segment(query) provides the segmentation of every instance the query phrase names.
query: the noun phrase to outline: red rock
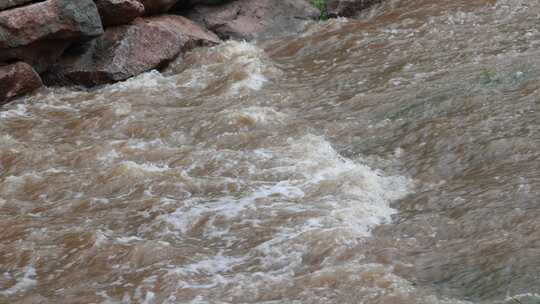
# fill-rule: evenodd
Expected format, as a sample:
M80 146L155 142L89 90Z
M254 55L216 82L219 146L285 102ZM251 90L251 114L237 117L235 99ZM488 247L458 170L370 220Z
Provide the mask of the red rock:
M10 8L23 5L28 3L35 2L35 0L1 0L0 3L0 10L4 10Z
M197 5L201 4L208 5L216 5L226 3L231 1L228 0L190 0L185 2L189 2L190 5Z
M47 70L49 66L56 62L56 61L62 54L69 45L71 41L63 40L46 40L44 41L38 41L29 45L21 47L2 50L0 50L0 62L24 61L29 64L39 73L41 73Z
M217 36L202 29L196 24L181 16L164 15L155 17L137 18L132 24L106 29L105 34L74 49L67 51L55 66L44 76L47 84L76 84L90 86L120 81L152 69L161 67L175 58L182 52L199 45L214 45L220 41Z
M178 0L137 0L140 2L144 5L147 14L155 14L164 13L166 12L174 6Z
M83 38L95 37L103 33L101 22L95 3L91 0L49 0L0 12L0 52L4 49L24 46L42 40L49 40Z
M178 11L182 11L189 8L199 5L219 5L223 4L234 1L232 0L178 0L173 8L173 10ZM302 1L304 0L299 0Z
M238 0L219 5L198 5L188 10L187 14L188 18L196 21L216 33L222 38L247 39L252 39L258 37L265 37L282 33L289 33L292 31L298 30L302 20L315 19L319 18L320 12L307 1L301 0L283 0L279 1L271 0Z
M138 1L134 0L95 0L102 22L104 26L109 26L126 24L130 22L136 18L144 15L145 11L144 5Z
M199 5L214 5L223 4L231 1L229 0L189 0L184 2L188 2L190 6Z
M372 5L380 2L383 0L327 0L327 13L329 17L351 17L355 15L360 11L367 8Z
M22 62L18 62L10 65L0 66L0 106L13 99L19 96L30 93L42 86L42 82L40 78L30 65Z

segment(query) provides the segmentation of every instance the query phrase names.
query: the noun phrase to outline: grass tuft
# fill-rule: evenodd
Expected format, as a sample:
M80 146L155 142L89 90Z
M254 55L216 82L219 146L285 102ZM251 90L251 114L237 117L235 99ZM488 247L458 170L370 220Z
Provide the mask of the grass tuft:
M327 20L328 18L327 9L326 4L327 0L311 0L311 3L320 10L321 13L319 19L322 20Z

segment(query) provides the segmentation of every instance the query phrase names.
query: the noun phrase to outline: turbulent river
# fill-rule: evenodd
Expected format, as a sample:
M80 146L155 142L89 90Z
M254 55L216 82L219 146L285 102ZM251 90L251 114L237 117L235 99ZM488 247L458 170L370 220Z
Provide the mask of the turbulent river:
M269 41L225 43L216 47L193 51L161 73L153 71L124 82L93 89L49 88L0 109L0 303L171 303L346 303L391 304L540 303L540 2L528 0L405 0L388 2L355 18L308 24L303 33Z

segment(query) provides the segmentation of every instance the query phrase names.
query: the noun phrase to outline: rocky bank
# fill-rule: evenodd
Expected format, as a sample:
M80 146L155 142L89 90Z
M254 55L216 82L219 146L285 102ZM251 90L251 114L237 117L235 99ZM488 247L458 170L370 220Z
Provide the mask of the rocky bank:
M308 0L102 0L0 0L0 106L18 97L32 92L45 84L50 86L63 85L93 86L120 81L152 69L159 69L193 47L215 45L226 39L248 40L265 38L281 33L299 30L305 20L317 20L321 15L321 8L329 17L350 16L379 0L330 0L325 2L324 7L316 7Z

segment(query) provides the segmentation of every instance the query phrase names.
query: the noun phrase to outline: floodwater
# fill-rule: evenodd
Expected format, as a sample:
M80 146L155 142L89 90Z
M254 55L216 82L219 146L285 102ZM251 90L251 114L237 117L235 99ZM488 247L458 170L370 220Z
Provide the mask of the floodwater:
M212 48L193 51L161 73L153 71L123 82L91 90L72 88L49 88L0 109L0 303L143 303L252 303L391 304L540 303L540 2L527 0L391 0L354 18L307 24L304 33L254 43L228 42Z

